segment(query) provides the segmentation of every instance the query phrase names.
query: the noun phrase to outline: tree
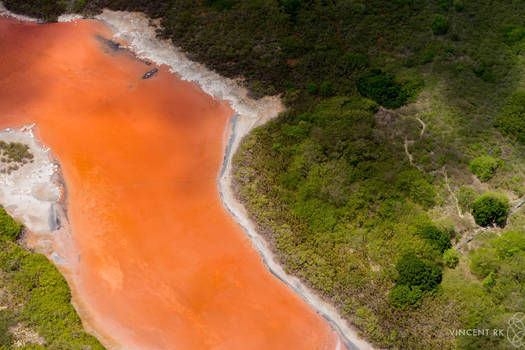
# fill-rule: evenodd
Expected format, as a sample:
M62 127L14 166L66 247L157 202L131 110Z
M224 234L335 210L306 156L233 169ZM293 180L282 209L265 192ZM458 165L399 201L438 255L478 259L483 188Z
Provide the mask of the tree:
M301 6L301 1L299 0L284 0L282 1L285 12L293 16L295 16L300 8Z
M451 247L450 239L447 233L440 230L434 225L429 224L422 227L418 230L418 234L424 238L431 244L438 248L442 254L446 250Z
M306 85L306 89L310 95L316 95L319 91L318 85L316 84L317 83L311 82Z
M404 104L407 99L403 92L401 84L398 83L393 76L383 72L378 69L374 69L360 77L357 83L357 88L362 95L373 100L387 108L397 108Z
M398 262L396 266L399 276L397 282L400 285L417 286L424 291L428 291L433 289L441 283L442 276L441 269L437 266L433 266L416 257L414 254L409 254L402 257Z
M331 83L329 82L323 82L320 86L319 91L320 95L324 97L329 97L333 95L333 88Z
M448 19L445 17L441 15L435 15L431 25L432 30L435 35L443 35L447 33L449 26Z
M502 226L505 224L509 209L508 197L497 193L493 193L486 193L478 197L472 205L472 213L477 224L484 227L492 224L496 224Z

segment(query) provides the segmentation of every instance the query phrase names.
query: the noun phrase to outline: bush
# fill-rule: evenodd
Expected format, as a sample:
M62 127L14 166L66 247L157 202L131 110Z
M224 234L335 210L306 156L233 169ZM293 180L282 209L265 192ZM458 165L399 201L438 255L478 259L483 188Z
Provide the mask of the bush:
M415 305L423 298L423 293L421 289L417 286L411 287L407 285L397 285L390 291L389 295L390 301L392 305L402 308L408 306Z
M306 89L310 95L316 95L318 93L319 89L317 84L312 82L311 82L306 85Z
M0 207L0 234L2 238L7 239L13 241L17 239L21 231L22 225L14 220L11 216L8 215L4 208Z
M496 280L496 276L494 272L490 272L483 280L482 282L482 286L487 289L488 289L492 288L495 284Z
M338 71L342 74L348 74L356 70L363 69L368 67L368 60L366 56L362 54L348 53L338 58Z
M435 15L431 25L432 30L435 35L443 35L447 33L449 26L448 19L443 16L439 15Z
M329 82L323 82L320 86L319 91L320 95L324 97L329 97L333 95L333 91L332 84Z
M406 102L407 98L403 93L402 85L398 83L392 75L385 73L378 69L374 69L360 77L357 83L358 90L362 95L375 101L386 108L398 108Z
M464 4L462 0L454 0L453 3L454 9L459 12L460 10L461 12L464 8Z
M508 198L503 195L495 193L487 193L478 197L472 205L472 213L477 224L481 226L487 226L491 224L496 224L502 226L505 224L509 209L509 205Z
M503 34L503 39L505 43L510 44L514 44L520 42L524 37L525 39L525 28L522 27L517 25L505 25L502 30Z
M445 251L443 255L443 262L447 267L451 268L455 268L459 261L459 253L455 249L451 248Z
M282 2L285 12L293 16L296 15L301 6L301 1L299 0L283 0Z
M427 209L433 206L435 203L436 192L433 186L423 174L417 170L413 169L399 173L395 186L414 202L420 204Z
M450 239L447 233L440 230L433 225L429 224L424 226L419 229L417 233L421 236L431 244L435 246L442 254L446 250L451 247Z
M525 91L519 90L513 93L509 98L499 114L497 116L494 124L503 134L515 137L519 142L525 143Z
M490 156L486 155L484 156L480 156L472 159L469 166L472 173L477 176L480 180L484 182L490 180L494 176L495 172L499 165L498 160Z
M433 289L441 283L442 275L441 269L437 266L432 266L426 263L412 254L409 254L402 257L398 262L396 266L396 269L399 275L397 282L400 285L417 286L421 288L421 290L428 291Z

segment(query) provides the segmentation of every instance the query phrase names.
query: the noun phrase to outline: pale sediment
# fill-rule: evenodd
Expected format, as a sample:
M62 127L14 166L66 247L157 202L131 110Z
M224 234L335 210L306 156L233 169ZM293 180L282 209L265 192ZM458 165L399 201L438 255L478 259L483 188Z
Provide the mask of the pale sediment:
M32 161L20 165L18 169L10 172L0 174L0 202L10 215L21 221L29 230L36 234L46 234L55 231L58 227L56 208L57 203L60 197L60 190L52 179L58 166L52 162L48 154L49 149L37 144L30 125L17 130L11 129L0 131L0 140L7 142L15 142L27 145L33 157Z
M129 48L139 57L150 60L156 64L169 66L171 72L178 74L182 80L195 82L205 92L217 99L225 100L229 102L233 110L237 113L228 127L229 136L223 165L218 180L220 196L225 207L243 228L262 258L265 265L270 271L275 276L288 286L304 300L319 314L328 321L341 337L347 348L352 349L374 349L371 345L359 337L356 331L341 317L333 306L323 300L297 278L287 274L277 261L267 242L257 231L254 223L250 218L244 207L235 197L232 186L233 179L231 161L233 155L238 148L241 139L254 128L277 116L284 108L279 97L275 96L254 100L248 97L247 90L234 81L209 70L203 65L189 60L186 55L169 41L158 39L154 27L150 25L150 21L144 14L104 10L104 12L96 17L111 26L116 33L114 37L126 40L129 44ZM340 348L339 342L336 349Z

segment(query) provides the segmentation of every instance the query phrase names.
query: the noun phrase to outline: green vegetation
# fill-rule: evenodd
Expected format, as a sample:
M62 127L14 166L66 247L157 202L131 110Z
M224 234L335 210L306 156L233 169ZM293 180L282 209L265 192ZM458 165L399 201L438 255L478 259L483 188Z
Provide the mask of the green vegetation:
M525 263L525 232L520 232L511 231L503 233L499 238L496 234L489 235L482 240L482 246L471 254L471 270L481 281L480 286L483 290L482 295L484 299L479 308L476 315L472 315L469 321L473 324L481 324L485 328L493 328L501 324L506 324L508 319L517 312L521 312L525 306L525 277L523 267ZM459 345L467 349L479 348L484 349L512 349L511 345L502 338L494 337L475 339L471 337L465 337L460 339Z
M429 291L435 288L441 282L442 276L441 269L437 266L426 263L412 254L410 254L402 257L398 262L396 266L396 269L399 275L397 283L401 285L416 286L425 291Z
M22 225L14 220L5 210L4 208L0 207L0 236L4 239L13 241L18 239L21 231Z
M11 172L19 169L22 165L33 161L34 156L30 151L29 146L22 143L16 142L11 142L7 143L4 141L0 140L0 161L2 164L0 167L0 173L4 173L11 174Z
M432 30L435 35L443 35L447 33L449 28L449 23L447 18L441 15L435 15L431 25Z
M491 179L495 174L496 170L500 164L497 159L487 155L481 156L475 158L471 160L470 165L470 170L482 181L487 181Z
M423 293L418 286L411 286L404 284L394 286L389 294L390 301L392 305L399 308L403 308L409 306L417 305L423 297Z
M360 77L357 83L357 87L360 93L364 96L372 99L378 103L388 108L396 108L406 103L407 97L403 92L402 85L395 81L394 77L385 73L380 70L373 70Z
M477 198L472 205L472 213L477 224L481 226L487 226L493 224L504 226L506 221L509 210L509 204L506 196L496 193L485 193Z
M443 253L443 252L451 247L450 238L447 233L440 230L435 226L430 224L427 224L418 229L417 233L421 236L431 244L435 246L439 251Z
M407 306L416 307L434 298L433 294L441 279L442 251L451 246L448 233L431 224L424 209L434 206L437 194L432 179L410 165L403 150L402 141L391 134L391 128L403 129L404 121L400 119L387 125L376 122L373 112L377 112L377 103L358 97L336 97L324 101L307 113L291 109L244 139L234 160L236 186L243 201L269 240L280 253L281 260L288 271L298 276L341 308L351 318L356 313L363 314L355 322L367 330L367 335L384 346L403 343L408 349L421 340L420 334L425 334L425 343L432 344L435 334L421 333L410 335L397 333L399 321L418 329L424 316L403 313ZM414 266L406 265L406 256L416 256ZM412 281L409 272L417 269L417 277ZM387 300L376 296L390 294ZM397 265L399 277L392 273Z
M14 343L17 339L11 331L11 327L21 327L36 331L46 345L26 344L24 349L103 349L102 345L93 337L84 332L80 319L70 302L71 296L68 286L65 280L52 263L44 255L28 252L13 242L20 233L21 225L15 222L2 208L0 215L0 301L3 307L0 311L0 348L6 350L15 348Z
M16 142L11 142L7 143L0 140L0 156L2 162L17 162L17 163L30 161L33 159L33 155L30 151L28 146L22 143Z
M519 142L525 143L525 91L519 90L513 93L509 98L499 114L498 115L495 121L495 126L500 129L503 133L516 138ZM523 31L523 35L525 35L525 28L521 28ZM508 34L514 37L519 34Z
M458 251L452 248L449 248L444 252L443 257L443 261L446 266L450 268L455 268L457 265L459 261L459 255Z
M63 13L67 9L67 5L68 1L62 0L27 0L23 1L15 0L4 0L4 3L7 8L13 11L35 17L43 18L47 21L56 21L59 15Z

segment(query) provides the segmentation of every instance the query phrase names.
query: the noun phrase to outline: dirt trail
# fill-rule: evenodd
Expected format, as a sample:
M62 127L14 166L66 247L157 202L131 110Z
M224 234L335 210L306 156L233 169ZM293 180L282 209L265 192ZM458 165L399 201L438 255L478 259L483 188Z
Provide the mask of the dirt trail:
M457 213L460 218L463 218L464 216L461 209L459 205L459 202L457 197L454 193L450 186L447 173L445 168L444 166L441 170L445 180L445 184L447 188L455 203L455 208L456 206Z

